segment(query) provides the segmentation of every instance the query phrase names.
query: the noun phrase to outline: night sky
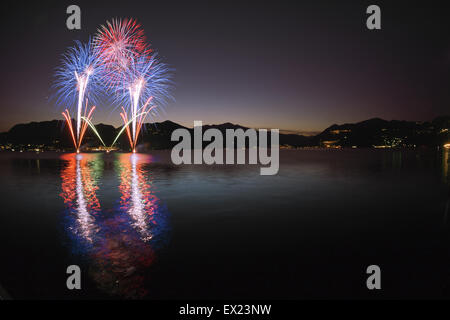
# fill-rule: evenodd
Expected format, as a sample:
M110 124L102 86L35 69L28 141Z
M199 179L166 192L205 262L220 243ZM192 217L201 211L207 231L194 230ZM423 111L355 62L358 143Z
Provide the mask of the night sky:
M192 127L194 119L208 124L230 122L252 127L277 128L301 132L320 131L334 123L356 122L376 117L405 120L430 120L439 115L449 114L450 94L450 22L442 2L427 1L418 6L409 1L369 1L298 1L294 2L272 1L239 2L153 1L84 1L26 2L18 0L10 4L2 4L2 22L0 131L9 130L15 123L60 119L62 109L49 100L54 70L58 66L61 54L77 39L85 41L96 32L97 28L111 18L134 17L141 23L152 46L174 70L175 87L173 94L175 98L156 121L170 120ZM382 10L382 31L369 31L366 27L366 9L369 4L378 4ZM66 28L66 7L71 4L80 5L82 13L82 31L71 31ZM120 124L120 117L106 104L99 105L94 117L94 123Z

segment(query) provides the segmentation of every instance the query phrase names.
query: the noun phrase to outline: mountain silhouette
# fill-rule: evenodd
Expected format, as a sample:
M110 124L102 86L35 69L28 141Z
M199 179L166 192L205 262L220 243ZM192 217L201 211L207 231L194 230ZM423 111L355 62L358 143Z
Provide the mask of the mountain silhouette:
M338 125L334 124L315 136L305 136L294 134L279 134L280 145L292 147L311 147L322 146L361 147L387 146L396 147L425 146L435 146L450 142L450 116L441 116L429 122L400 121L396 120L389 121L378 118L369 119L361 122ZM0 144L5 145L10 144L14 146L40 146L58 149L72 149L72 139L64 121L60 120L33 122L25 124L18 124L12 127L8 132L0 133ZM171 142L172 131L182 128L193 132L193 128L188 128L168 120L163 122L145 123L139 140L140 149L170 149L179 142ZM99 123L95 126L106 145L110 146L122 127L116 128L111 125ZM203 131L213 128L225 133L227 129L240 129L245 130L249 128L228 122L223 124L203 125ZM83 143L83 147L94 147L100 144L99 140L92 130L88 128ZM116 145L119 149L128 150L128 139L124 132L117 141Z

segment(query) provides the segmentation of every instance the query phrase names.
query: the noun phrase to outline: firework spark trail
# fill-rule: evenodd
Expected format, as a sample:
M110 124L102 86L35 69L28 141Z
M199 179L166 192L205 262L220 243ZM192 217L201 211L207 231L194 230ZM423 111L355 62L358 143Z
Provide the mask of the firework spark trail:
M80 140L81 120L81 113L83 101L88 83L89 83L89 78L92 72L92 70L90 66L89 66L81 76L75 71L75 76L77 80L78 86L78 98L77 119L77 139ZM87 105L87 101L86 99L86 103Z
M87 111L87 105L84 112L84 116L80 116L80 121L83 120L85 121L80 129L80 138L77 140L75 136L75 132L72 124L72 120L70 116L69 110L65 110L62 114L64 117L68 125L69 129L74 145L74 146L78 153L83 139L88 126L89 125L97 135L102 143L104 144L103 141L94 127L91 122L92 114L96 108L94 105L91 109L90 107L88 114Z
M113 143L114 144L117 139L122 133L125 129L126 130L130 145L134 153L137 143L137 139L139 135L141 129L146 117L156 106L152 106L147 110L148 106L152 99L151 96L144 105L138 110L139 114L136 114L132 116L131 120L128 120L128 116L124 108L122 107L123 112L119 113L124 123L124 127L119 133L116 139ZM129 125L134 124L136 125L135 129L135 133L134 135L130 132Z
M78 147L77 148L79 149L84 136L88 126L91 122L92 114L93 112L96 108L94 105L90 110L87 116L86 115L87 107L85 110L85 115L84 117L80 117L80 120L84 120L80 138L78 143ZM101 138L99 137L102 142L103 142ZM96 132L96 130L93 131Z
M139 115L136 114L135 118L136 126L137 126L133 143L134 148L137 144L137 139L141 130L143 123L144 122L146 117L156 106L153 106L147 110L147 108L152 99L152 97L151 97L147 100L146 104L138 111L142 111L143 112Z
M77 144L75 136L73 129L72 122L69 111L66 109L62 114L66 120L67 123L69 127L69 130L71 134L75 148L77 145Z
M157 105L162 106L170 97L169 91L171 84L169 73L169 68L158 60L156 56L147 57L143 56L131 62L122 81L116 84L114 99L116 103L120 105L129 106L129 112L124 111L125 114L131 114L128 118L132 119L131 124L131 149L135 151L139 134L145 117L138 116L138 113L148 114L146 110L151 100L153 106L149 111L155 109ZM142 106L141 101L146 101ZM128 122L125 118L123 122Z
M129 128L129 123L127 114L124 108L122 107L123 112L121 113L120 114L124 122L124 128L126 128L126 130L130 145L131 147L133 144L131 134ZM121 134L121 132L118 133Z
M134 119L128 120L128 117L125 111L121 113L120 114L124 122L124 125L117 135L112 144L111 147L116 143L118 139L124 131L128 133L127 134L129 141L131 147L133 147L133 142L129 128L129 126L132 122ZM151 108L145 112L136 115L136 118L142 117L142 122L148 114L153 108L154 107Z
M92 123L89 118L83 117L82 118L85 122L85 123L90 126L93 131L97 136L102 143L104 147L105 146L106 148L106 145L100 135L95 127Z
M76 41L76 45L68 50L63 57L61 66L57 70L56 74L57 104L63 105L67 107L63 115L67 122L74 144L78 153L88 125L95 133L103 143L102 139L90 121L95 107L88 110L87 102L92 100L95 105L100 94L105 90L113 93L113 101L119 105L126 106L120 114L125 125L118 136L126 130L132 150L136 150L137 141L145 119L152 110L165 104L171 97L169 91L171 86L170 73L168 66L159 60L156 53L153 53L145 38L143 28L133 19L114 19L100 27L94 39L86 44ZM70 107L76 107L76 126L75 130L69 113ZM83 116L83 104L85 100L86 102ZM150 101L154 105L149 108ZM141 107L141 101L145 102Z
M142 78L138 78L129 88L130 97L132 110L132 118L133 116L134 120L132 123L132 130L133 142L136 138L136 116L138 108L139 98L140 98L144 80Z
M146 103L154 97L155 105L162 105L170 97L169 90L170 84L168 67L159 61L146 41L143 30L136 20L130 19L114 19L100 27L94 39L94 46L104 66L104 81L107 85L108 90L113 92L113 100L118 105L127 106L128 112L123 108L123 113L120 114L124 123L128 123L131 118L131 131L127 128L127 133L132 150L135 150L138 137L144 118L138 116L139 111L145 113L146 108L140 107L140 101L146 101Z
M71 134L74 139L74 145L78 152L81 145L86 127L82 125L83 102L86 101L85 114L87 111L87 104L90 99L95 103L103 89L103 84L101 78L104 74L103 70L103 66L100 62L99 58L94 49L91 39L85 44L75 40L75 46L71 47L64 55L60 66L55 73L56 79L54 86L56 89L56 103L68 107L76 106L76 131L74 131L71 121L70 113L67 108L63 114L69 126ZM95 107L88 112L91 116Z

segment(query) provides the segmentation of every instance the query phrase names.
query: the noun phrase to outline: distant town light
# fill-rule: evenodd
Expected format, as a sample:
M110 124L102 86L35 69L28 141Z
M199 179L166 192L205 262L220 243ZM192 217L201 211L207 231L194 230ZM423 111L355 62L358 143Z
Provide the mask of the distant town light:
M447 143L446 145L445 143L443 147L447 149L450 149L450 143Z

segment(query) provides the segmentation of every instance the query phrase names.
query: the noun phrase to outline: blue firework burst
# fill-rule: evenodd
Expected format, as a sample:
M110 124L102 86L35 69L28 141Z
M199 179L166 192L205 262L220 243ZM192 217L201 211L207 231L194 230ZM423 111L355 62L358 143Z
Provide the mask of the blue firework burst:
M103 65L99 59L97 53L92 44L90 39L86 44L79 41L75 41L75 45L67 50L63 55L60 66L56 69L54 86L56 104L67 108L71 108L77 105L79 98L81 98L83 104L88 100L90 105L96 104L103 93L103 84L104 70ZM80 90L84 90L81 96L80 95Z

